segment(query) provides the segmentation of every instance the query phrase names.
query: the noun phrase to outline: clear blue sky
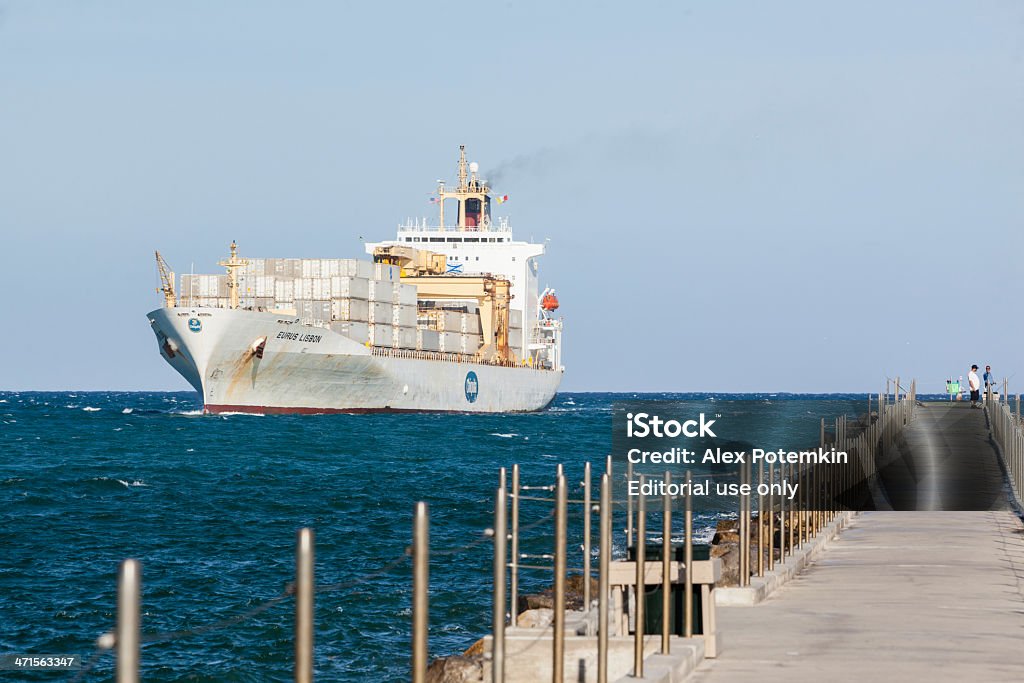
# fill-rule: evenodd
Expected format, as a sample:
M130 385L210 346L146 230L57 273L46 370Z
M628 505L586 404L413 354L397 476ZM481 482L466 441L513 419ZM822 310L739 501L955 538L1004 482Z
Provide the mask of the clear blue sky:
M460 142L485 171L503 166L500 189L519 238L552 239L541 266L542 282L558 288L565 320L565 390L784 391L877 391L887 375L915 376L930 391L972 362L989 363L1024 386L1021 262L1024 240L1024 4L1014 1L817 2L505 3L173 2L0 0L0 389L186 389L186 383L161 360L144 314L158 305L152 250L158 247L178 271L211 272L233 238L249 256L361 256L360 238L388 238L401 219L431 214L427 198L437 178L451 178Z

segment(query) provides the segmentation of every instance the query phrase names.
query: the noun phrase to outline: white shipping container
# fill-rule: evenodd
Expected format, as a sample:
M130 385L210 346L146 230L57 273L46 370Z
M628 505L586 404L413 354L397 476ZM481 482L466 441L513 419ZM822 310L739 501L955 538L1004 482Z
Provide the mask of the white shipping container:
M295 297L295 282L291 279L275 279L275 298L279 301L292 301Z
M509 331L509 346L517 351L521 351L523 346L523 331L520 329L513 329Z
M274 272L266 273L266 263L267 259L261 258L245 258L244 260L248 261L248 264L245 268L249 270L254 276L274 275Z
M372 346L382 346L391 347L393 343L393 327L388 324L370 324L368 327L368 339Z
M337 259L339 276L356 277L370 279L374 278L374 265L372 262L355 259Z
M314 279L306 277L294 280L294 295L295 299L313 299L313 285Z
M332 290L332 282L330 277L321 277L313 279L312 284L312 294L314 299L331 299L333 295Z
M295 305L293 301L288 301L276 300L273 307L273 312L285 315L296 315L297 313Z
M461 352L466 354L473 355L478 351L481 341L481 336L474 334L460 334L460 340Z
M301 266L302 270L301 274L303 278L317 278L321 277L320 259L302 259Z
M392 304L383 302L369 302L368 322L387 325L389 326L393 324L393 308Z
M440 343L439 334L436 330L424 329L417 329L416 334L417 339L416 348L423 351L435 352L440 351Z
M463 348L462 339L462 334L458 332L439 332L439 350L444 352L453 353L461 353Z
M332 297L340 298L369 299L369 280L365 278L346 276L332 276L331 281Z
M228 297L227 275L193 274L181 275L181 296L208 297Z
M302 259L289 258L285 259L275 259L275 271L274 275L281 278L298 278L302 277Z
M466 313L462 315L460 328L462 333L479 335L481 332L481 323L479 313Z
M328 300L296 300L295 303L298 317L304 320L309 320L329 322L331 320L332 306L332 302Z
M416 348L417 336L415 327L399 326L393 327L393 348L412 349Z
M415 327L417 323L417 309L415 305L393 305L393 324L405 327Z
M388 281L376 280L370 280L368 283L368 297L371 301L386 302L390 304L393 299L393 283Z
M393 295L393 303L403 305L410 305L415 306L417 302L417 290L416 286L412 285L403 284L399 282L394 284Z
M522 311L517 309L510 309L509 314L509 328L522 328Z
M276 295L275 288L277 279L273 276L265 276L261 275L253 278L254 292L255 297L265 297L274 298Z
M338 321L330 323L330 329L351 339L361 344L365 344L368 340L369 328L368 324L364 322L348 321Z
M445 332L453 332L462 333L462 313L458 311L446 310L439 310L437 313L437 330Z
M373 277L377 280L390 281L394 282L400 280L400 267L388 264L380 263L372 264L374 268L374 273Z
M362 299L340 298L334 298L332 301L332 319L340 321L349 321L368 322L369 318L369 303Z

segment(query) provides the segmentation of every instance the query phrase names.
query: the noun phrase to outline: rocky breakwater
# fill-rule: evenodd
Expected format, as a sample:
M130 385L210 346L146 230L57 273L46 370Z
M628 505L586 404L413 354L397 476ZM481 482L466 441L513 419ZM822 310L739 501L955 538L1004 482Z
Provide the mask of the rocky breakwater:
M485 656L484 639L482 638L461 654L437 658L430 663L427 673L427 683L475 683L483 680L483 665ZM516 626L523 628L546 628L552 625L553 618L554 586L549 587L537 593L518 596ZM569 575L566 580L565 609L570 612L584 610L583 577L579 575ZM591 578L591 596L597 596L598 582Z

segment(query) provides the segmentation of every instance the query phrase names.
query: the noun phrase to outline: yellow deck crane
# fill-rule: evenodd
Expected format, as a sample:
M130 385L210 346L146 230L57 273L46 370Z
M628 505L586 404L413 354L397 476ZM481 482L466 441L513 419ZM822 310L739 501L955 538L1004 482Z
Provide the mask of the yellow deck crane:
M510 292L511 284L509 280L491 275L458 275L446 274L446 257L442 254L401 246L384 246L374 250L374 262L385 263L401 267L401 283L417 286L417 299L440 300L469 300L474 299L478 302L484 343L477 352L477 357L483 360L510 363L514 362L509 343L509 306L512 296Z
M157 291L163 294L165 302L165 307L172 308L176 306L177 300L174 287L175 275L161 255L159 251L155 251L155 256L161 284Z

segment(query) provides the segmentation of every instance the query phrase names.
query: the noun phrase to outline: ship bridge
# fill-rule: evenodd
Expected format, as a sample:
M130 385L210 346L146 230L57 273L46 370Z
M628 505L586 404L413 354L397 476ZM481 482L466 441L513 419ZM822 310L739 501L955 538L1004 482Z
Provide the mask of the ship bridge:
M537 336L539 312L538 257L545 253L545 244L515 240L507 217L492 218L491 205L507 202L507 195L494 195L487 181L480 176L478 163L467 161L465 148L464 144L460 148L457 185L449 186L441 180L430 201L438 206L438 222L433 224L426 218L406 221L398 226L396 240L365 243L366 252L371 255L378 247L402 245L443 254L447 260L448 272L452 274L490 274L507 278L511 284L510 310L519 310L522 316L524 339L532 341ZM529 355L524 347L524 357Z

